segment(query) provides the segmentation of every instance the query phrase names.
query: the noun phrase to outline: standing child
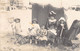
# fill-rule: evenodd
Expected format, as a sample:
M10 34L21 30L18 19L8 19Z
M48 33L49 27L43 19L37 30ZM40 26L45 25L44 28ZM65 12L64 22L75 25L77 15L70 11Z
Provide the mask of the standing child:
M8 19L9 22L11 27L12 33L13 34L15 34L15 28L14 17L12 17Z
M56 45L60 45L64 43L65 35L67 30L68 30L67 26L66 21L62 16L59 20L57 27L57 38L56 36L55 41Z
M15 34L20 34L22 32L21 27L20 20L21 19L17 18L15 20L14 18L15 26Z

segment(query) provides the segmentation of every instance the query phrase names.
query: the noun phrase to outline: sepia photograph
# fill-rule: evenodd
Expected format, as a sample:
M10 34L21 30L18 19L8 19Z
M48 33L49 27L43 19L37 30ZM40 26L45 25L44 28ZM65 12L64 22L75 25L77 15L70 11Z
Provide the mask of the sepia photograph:
M0 51L80 51L80 0L0 0Z

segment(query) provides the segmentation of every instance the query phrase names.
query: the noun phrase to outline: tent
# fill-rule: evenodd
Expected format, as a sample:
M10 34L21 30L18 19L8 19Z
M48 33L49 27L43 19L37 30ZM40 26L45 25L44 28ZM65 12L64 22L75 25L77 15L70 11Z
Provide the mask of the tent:
M60 17L64 17L66 19L64 12L64 8L59 8L55 7L50 4L45 5L41 5L37 3L33 3L35 4L32 4L32 19L36 18L37 19L40 26L45 25L46 25L47 20L49 16L49 12L52 11L54 11L56 13L56 17L54 17L58 20Z

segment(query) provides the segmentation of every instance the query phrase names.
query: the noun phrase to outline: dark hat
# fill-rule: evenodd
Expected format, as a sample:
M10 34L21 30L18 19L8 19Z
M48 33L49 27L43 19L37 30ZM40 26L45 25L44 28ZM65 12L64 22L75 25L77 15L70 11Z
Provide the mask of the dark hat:
M18 18L17 18L13 20L16 22L18 19L20 23L20 19Z
M53 16L54 18L56 15L57 14L53 11L49 12L49 17Z

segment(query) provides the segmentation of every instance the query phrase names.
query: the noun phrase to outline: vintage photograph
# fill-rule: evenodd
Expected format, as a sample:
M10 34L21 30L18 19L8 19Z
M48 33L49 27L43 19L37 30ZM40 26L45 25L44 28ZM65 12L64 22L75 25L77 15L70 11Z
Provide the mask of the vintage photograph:
M0 0L0 51L80 51L80 0Z

